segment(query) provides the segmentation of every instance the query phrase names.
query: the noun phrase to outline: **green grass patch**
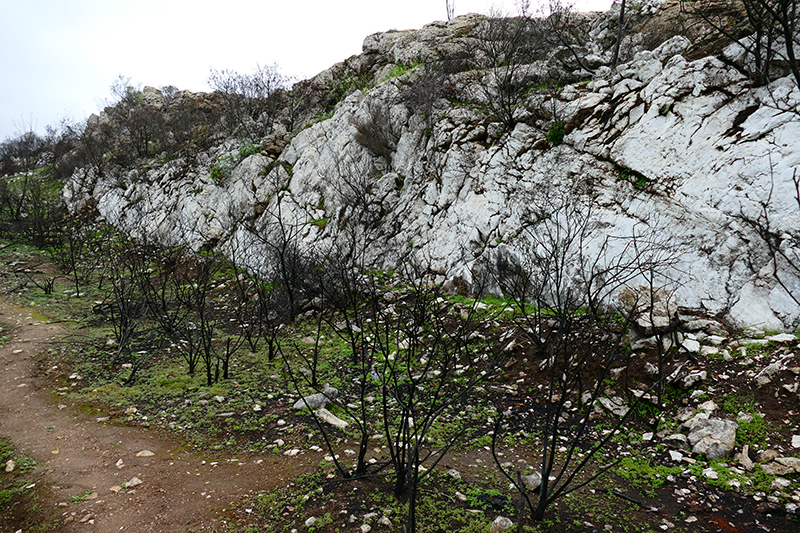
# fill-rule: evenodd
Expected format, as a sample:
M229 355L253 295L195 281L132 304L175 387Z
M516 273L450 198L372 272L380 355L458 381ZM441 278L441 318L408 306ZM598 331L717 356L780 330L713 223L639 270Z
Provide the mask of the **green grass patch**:
M631 457L626 457L621 460L615 472L621 478L626 480L631 486L645 489L648 495L654 495L656 489L660 488L665 482L668 475L679 475L682 471L682 467L669 467L661 465L653 465L651 457L644 454L638 454Z

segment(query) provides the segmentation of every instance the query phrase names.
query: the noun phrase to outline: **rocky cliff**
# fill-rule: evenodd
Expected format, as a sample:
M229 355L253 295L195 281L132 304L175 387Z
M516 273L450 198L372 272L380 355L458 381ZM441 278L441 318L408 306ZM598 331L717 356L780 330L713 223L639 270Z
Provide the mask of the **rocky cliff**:
M800 92L790 76L756 88L742 72L742 55L735 44L705 56L689 37L671 32L653 46L653 24L675 14L676 5L651 0L636 14L640 30L630 41L624 63L608 68L616 13L585 15L580 21L587 37L580 50L583 63L569 65L569 50L556 49L510 74L529 83L516 104L502 108L502 67L484 68L475 58L483 52L475 39L486 19L472 15L429 25L420 30L367 36L362 53L306 82L346 88L356 73L369 83L353 86L329 114L319 116L294 131L280 124L254 151L236 139L221 140L211 150L94 176L85 170L64 193L76 208L91 199L105 219L134 234L173 243L188 242L195 248L216 247L262 269L265 241L278 223L293 230L302 246L319 250L340 246L345 232L371 244L365 252L373 266L389 270L411 249L442 280L468 291L478 274L504 257L522 261L542 242L541 221L572 213L560 226L580 225L579 239L569 244L575 263L568 276L578 284L584 264L612 264L637 253L660 258L657 284L673 292L680 305L725 317L738 325L770 330L797 329L800 323L798 266L786 263L800 254L800 212L796 184L800 165ZM460 65L434 73L429 64L447 57Z

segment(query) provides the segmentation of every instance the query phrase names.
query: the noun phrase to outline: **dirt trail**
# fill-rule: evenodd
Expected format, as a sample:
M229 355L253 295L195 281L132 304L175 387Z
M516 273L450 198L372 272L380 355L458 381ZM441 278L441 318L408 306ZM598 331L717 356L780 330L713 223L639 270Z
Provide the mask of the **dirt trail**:
M211 529L224 518L224 511L250 493L272 488L306 470L306 466L299 457L289 459L273 455L202 457L196 453L184 451L177 440L142 428L103 424L67 406L54 404L47 393L47 385L35 378L35 355L62 331L58 325L37 320L30 311L0 301L0 321L15 325L12 339L0 348L0 434L8 435L21 450L37 460L52 485L46 493L44 504L58 506L62 524L59 531L102 532L134 531L139 532L173 532ZM135 477L143 482L131 489L119 487ZM87 499L77 502L69 500L80 494L89 495ZM136 456L145 449L153 452L153 456Z

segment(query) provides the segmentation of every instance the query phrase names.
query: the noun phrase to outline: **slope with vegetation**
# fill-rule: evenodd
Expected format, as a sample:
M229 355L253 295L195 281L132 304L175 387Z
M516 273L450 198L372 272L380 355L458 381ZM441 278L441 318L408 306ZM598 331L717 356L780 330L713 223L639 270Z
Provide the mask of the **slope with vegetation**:
M14 244L6 289L74 321L79 342L48 351L43 361L58 392L91 403L110 419L169 429L201 448L231 448L247 453L320 454L319 471L282 490L262 495L236 512L229 529L340 530L472 531L531 528L544 531L793 528L800 500L800 429L795 334L800 318L800 205L796 63L778 12L763 11L787 2L714 3L716 9L652 0L598 14L578 15L551 1L546 16L467 16L409 31L369 35L362 53L290 88L274 65L249 74L211 72L212 95L120 86L118 102L84 124L55 129L46 139L28 133L3 145L2 237ZM20 245L35 245L63 274L37 273L36 257ZM621 501L634 522L614 514Z

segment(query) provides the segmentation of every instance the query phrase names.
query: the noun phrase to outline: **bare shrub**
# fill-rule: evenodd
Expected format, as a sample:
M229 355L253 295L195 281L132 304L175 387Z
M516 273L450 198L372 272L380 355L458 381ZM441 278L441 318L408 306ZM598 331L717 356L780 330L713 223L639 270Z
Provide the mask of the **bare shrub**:
M391 167L392 155L396 149L400 136L392 120L390 104L371 100L368 106L368 115L365 119L351 118L351 122L356 128L355 141L368 150L374 155L381 158Z
M287 79L279 70L277 65L257 66L253 74L243 74L233 71L212 69L207 82L211 88L222 96L225 102L225 117L228 130L231 135L239 130L251 140L257 140L272 132L277 114L283 104Z

